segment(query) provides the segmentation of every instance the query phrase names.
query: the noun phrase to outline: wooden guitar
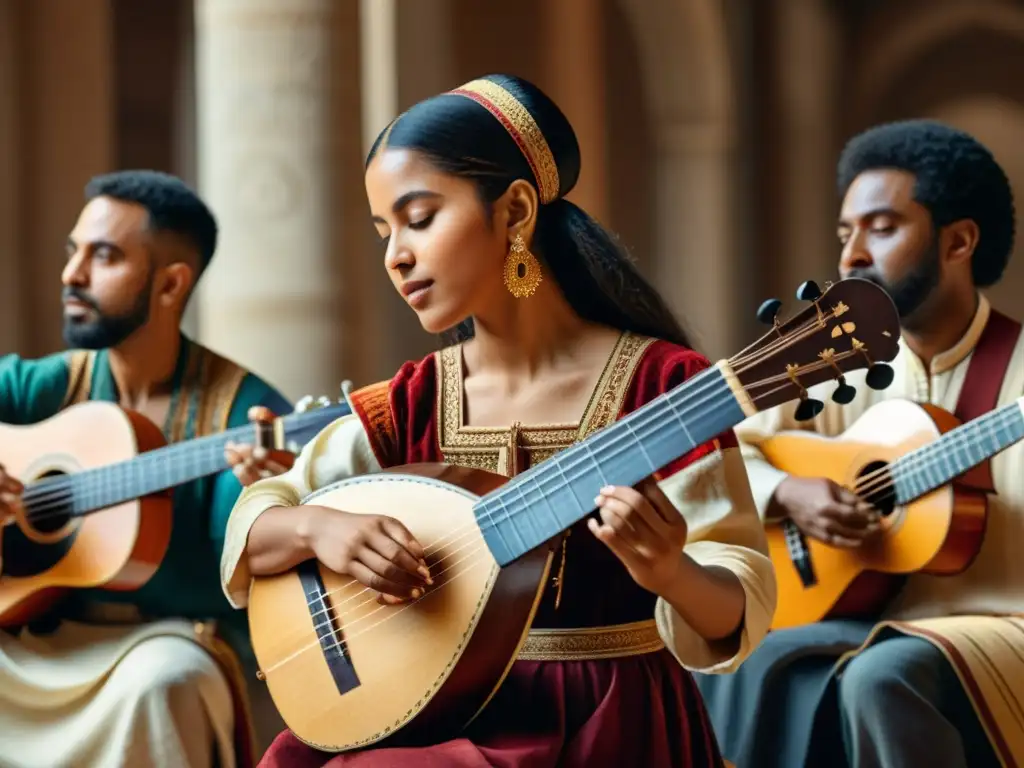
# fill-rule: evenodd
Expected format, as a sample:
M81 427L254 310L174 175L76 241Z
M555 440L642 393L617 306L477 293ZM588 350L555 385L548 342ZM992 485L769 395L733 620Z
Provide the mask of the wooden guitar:
M828 617L876 617L903 583L903 575L917 572L947 576L964 571L975 558L984 537L990 481L980 473L984 462L1024 438L1024 402L1024 398L963 424L952 414L935 406L902 400L885 401L870 408L842 435L833 439L798 431L780 433L760 446L769 463L795 477L826 477L870 502L884 515L879 535L856 549L833 547L803 534L791 520L769 523L766 528L779 589L779 601L772 626L773 630L815 622Z
M169 543L172 521L170 488L229 468L223 452L226 442L257 444L293 452L335 419L350 412L347 404L331 405L325 397L313 402L320 407L302 410L264 425L248 425L168 446L159 428L140 414L107 402L90 402L73 406L34 426L0 425L0 464L25 484L21 509L0 530L3 557L0 561L0 626L14 626L28 622L44 612L69 589L95 587L121 591L136 590L156 572Z
M806 282L797 295L814 303L788 322L777 322L778 299L766 302L759 314L775 324L770 333L728 361L723 361L592 436L511 479L487 472L440 464L404 466L335 483L312 494L305 502L357 513L387 514L401 520L424 546L434 583L420 599L398 606L382 607L363 586L310 560L290 572L254 579L250 589L249 620L255 653L273 699L289 728L302 740L325 751L347 751L388 740L397 743L435 743L457 734L484 707L505 677L525 639L544 588L559 534L594 511L593 499L605 483L631 486L760 409L800 397L811 416L822 404L807 398L806 387L836 377L844 387L843 372L871 367L870 385L882 388L892 381L892 370L884 363L897 355L898 318L890 299L880 288L865 280L844 280L821 291Z

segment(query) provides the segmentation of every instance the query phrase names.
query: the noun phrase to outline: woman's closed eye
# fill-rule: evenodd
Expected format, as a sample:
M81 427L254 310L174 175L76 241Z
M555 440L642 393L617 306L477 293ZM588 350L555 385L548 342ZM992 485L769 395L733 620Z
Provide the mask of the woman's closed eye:
M427 228L433 220L435 215L434 213L430 213L430 214L410 221L408 225L410 229L417 230L422 230Z

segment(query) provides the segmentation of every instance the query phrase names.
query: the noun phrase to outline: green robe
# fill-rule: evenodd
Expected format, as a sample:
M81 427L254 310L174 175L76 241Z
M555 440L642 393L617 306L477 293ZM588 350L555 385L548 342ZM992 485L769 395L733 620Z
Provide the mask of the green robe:
M242 487L230 470L185 484L173 490L174 516L170 544L161 565L151 579L136 592L81 591L81 599L133 604L145 618L217 619L223 635L248 663L251 659L245 615L231 608L221 590L219 570L227 520ZM56 415L63 408L71 383L70 353L65 352L30 361L14 355L0 356L0 422L17 425L34 424ZM184 337L173 381L172 404L163 431L167 440L195 438L201 395L199 389L182 386L188 378L190 356L204 353L203 348ZM280 393L252 373L246 373L237 389L227 417L227 428L247 424L247 412L253 405L264 405L277 414L291 413L293 407ZM115 402L119 399L106 351L97 352L92 366L90 382L84 383L89 400ZM172 426L176 412L184 417Z

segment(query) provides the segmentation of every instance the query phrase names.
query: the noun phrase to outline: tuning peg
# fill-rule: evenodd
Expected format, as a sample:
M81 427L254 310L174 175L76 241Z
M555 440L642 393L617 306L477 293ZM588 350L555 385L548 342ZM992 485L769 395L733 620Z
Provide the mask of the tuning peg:
M769 325L774 325L776 317L782 305L782 301L776 298L772 298L763 302L757 311L757 319L762 323Z
M795 412L795 419L798 421L807 421L814 418L824 409L824 402L813 398L807 397L801 400Z
M806 281L798 287L796 294L797 299L803 301L815 301L821 297L822 293L817 284L813 281Z
M329 397L322 395L316 399L316 406L321 408L330 407L332 403Z
M866 382L868 386L875 390L884 390L891 384L894 378L894 372L892 367L885 363L873 363L869 368L866 377Z
M314 400L312 396L306 395L298 400L295 406L294 411L297 413L303 413L309 410L313 404Z
M845 381L844 377L840 376L838 380L839 385L833 393L832 398L833 402L842 405L850 404L856 395L856 389Z

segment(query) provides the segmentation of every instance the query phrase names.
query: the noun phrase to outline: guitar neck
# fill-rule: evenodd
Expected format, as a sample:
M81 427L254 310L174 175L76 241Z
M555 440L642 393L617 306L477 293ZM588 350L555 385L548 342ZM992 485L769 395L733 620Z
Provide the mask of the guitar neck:
M255 438L254 426L249 424L214 434L162 447L121 462L68 475L45 478L29 485L24 492L22 499L29 517L45 518L52 515L81 516L122 503L134 500L221 472L229 467L224 452L227 443L252 444ZM334 419L350 413L349 406L342 404L278 418L274 429L273 448L284 449L289 441L301 445Z
M474 509L487 545L500 565L505 565L538 546L585 517L595 509L594 500L602 486L609 485L632 486L743 420L746 415L722 371L717 367L706 370L603 430L519 475L478 502Z
M974 467L1024 439L1024 412L1017 401L957 427L933 442L906 455L890 465L897 503L904 504L945 485Z
M55 485L59 483L71 492L70 515L79 516L178 486L222 471L229 466L224 454L225 445L230 441L251 443L253 439L253 427L246 426L159 449L122 462L57 479ZM44 506L51 494L44 493L37 496ZM29 496L30 509L34 505L36 493ZM45 490L45 480L32 489Z

